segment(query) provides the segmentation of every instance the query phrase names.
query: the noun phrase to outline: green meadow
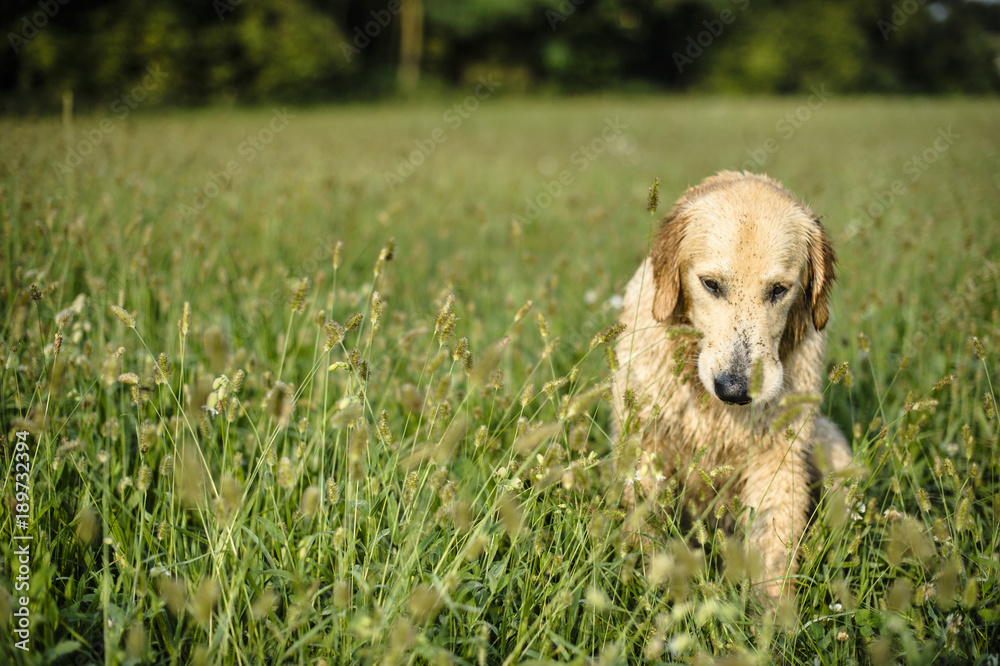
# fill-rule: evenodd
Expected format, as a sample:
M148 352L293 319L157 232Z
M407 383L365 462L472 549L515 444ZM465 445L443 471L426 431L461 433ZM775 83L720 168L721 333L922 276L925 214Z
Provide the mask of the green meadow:
M0 120L0 415L3 509L0 513L0 662L20 664L637 664L641 663L744 664L998 664L1000 652L1000 556L997 395L1000 385L1000 105L994 100L624 97L523 100L486 92L482 98L306 109L175 111ZM681 502L667 495L657 511L628 513L618 500L632 472L629 443L612 441L609 383L617 296L643 257L658 220L686 187L723 168L751 168L778 178L822 215L839 256L827 355L830 377L820 407L849 436L860 471L836 492L829 478L803 541L795 602L776 609L760 602L740 540L683 517ZM659 178L660 209L648 212L650 186ZM630 536L639 530L653 545L641 555ZM708 478L695 459L683 476Z

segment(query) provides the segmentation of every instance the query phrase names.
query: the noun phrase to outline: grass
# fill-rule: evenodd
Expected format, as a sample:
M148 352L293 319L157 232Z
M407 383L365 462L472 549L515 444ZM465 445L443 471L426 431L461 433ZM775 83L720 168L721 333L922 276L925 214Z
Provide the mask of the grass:
M264 144L273 110L159 113L118 119L94 141L103 116L76 118L70 128L53 119L0 121L0 311L0 423L4 440L0 661L27 664L518 663L996 663L1000 643L996 386L1000 345L998 104L988 100L831 100L789 125L803 100L609 99L529 101L485 99L457 125L443 116L453 103L300 110ZM648 186L659 176L664 207L688 185L721 168L739 168L766 146L766 169L824 214L840 257L827 359L848 372L826 388L822 407L847 434L866 473L839 499L821 504L806 535L795 607L770 611L753 595L736 541L664 515L653 522L654 552L640 559L624 529L637 524L615 501L614 489L631 473L609 436L607 343L598 336L617 319L613 299L643 257L651 224L645 209ZM30 535L30 652L15 649L19 603L17 535ZM18 432L27 432L30 473L28 526L16 526L17 509ZM52 167L83 141L92 149L66 174ZM402 173L401 160L421 163L391 188L385 172Z

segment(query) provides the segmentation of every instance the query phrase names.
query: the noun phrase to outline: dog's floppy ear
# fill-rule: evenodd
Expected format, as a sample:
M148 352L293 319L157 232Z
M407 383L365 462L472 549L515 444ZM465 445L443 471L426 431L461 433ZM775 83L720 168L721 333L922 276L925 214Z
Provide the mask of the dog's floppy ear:
M811 324L818 331L825 327L829 318L829 309L828 300L830 287L835 278L834 267L836 260L831 241L823 226L815 219L810 219L807 240L808 263L806 270L806 284L800 296L789 312L780 348L780 357L785 358L806 335Z
M836 277L834 267L836 259L831 240L825 229L817 219L813 220L814 231L809 240L809 250L808 283L805 296L811 300L810 305L813 324L817 330L822 330L826 325L829 318L829 291Z
M680 249L684 231L683 217L675 208L662 223L653 242L650 252L650 256L653 272L654 293L652 315L659 322L677 321L684 315L685 307L681 278Z

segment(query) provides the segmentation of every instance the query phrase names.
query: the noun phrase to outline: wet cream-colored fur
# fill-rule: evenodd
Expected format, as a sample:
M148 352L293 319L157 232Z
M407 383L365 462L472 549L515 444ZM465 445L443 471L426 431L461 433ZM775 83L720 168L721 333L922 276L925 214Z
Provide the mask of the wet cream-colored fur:
M828 236L811 210L772 179L747 173L721 172L684 193L659 228L649 255L626 287L621 320L629 327L615 347L620 361L615 383L616 435L641 437L641 450L633 488L640 498L655 498L668 483L697 516L723 502L731 516L735 498L744 509L738 514L749 545L760 553L765 569L759 581L765 594L774 601L791 589L785 579L796 572L795 554L806 526L810 502L809 485L818 470L833 471L849 466L852 454L840 431L802 396L820 396L823 387L825 332L835 257ZM702 474L690 469L695 459L698 470L719 472L708 486Z

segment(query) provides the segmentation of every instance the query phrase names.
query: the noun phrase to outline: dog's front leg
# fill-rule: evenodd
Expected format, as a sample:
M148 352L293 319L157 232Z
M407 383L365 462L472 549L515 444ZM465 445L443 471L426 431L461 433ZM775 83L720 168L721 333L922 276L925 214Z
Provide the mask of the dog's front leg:
M773 604L794 593L791 578L796 572L796 553L806 525L809 499L806 454L798 439L790 444L784 437L765 438L762 447L751 454L746 475L746 482L741 500L753 510L742 514L748 547L759 551L764 567L761 588Z

